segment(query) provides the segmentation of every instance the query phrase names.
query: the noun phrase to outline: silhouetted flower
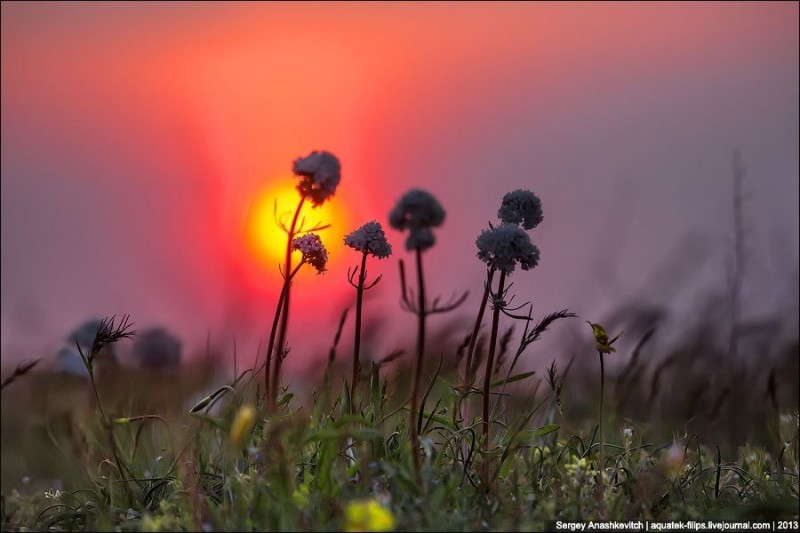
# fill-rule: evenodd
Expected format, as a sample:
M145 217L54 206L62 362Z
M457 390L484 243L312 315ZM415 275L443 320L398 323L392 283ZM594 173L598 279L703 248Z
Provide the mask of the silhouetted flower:
M174 368L179 366L181 359L181 350L182 344L179 338L164 328L156 327L147 330L141 333L134 343L133 350L133 354L141 366L152 369L159 369Z
M319 274L323 273L326 269L327 257L327 251L320 238L317 234L311 233L294 239L292 245L293 249L300 251L303 255L303 260L316 268Z
M520 225L527 230L534 228L543 220L542 208L540 199L533 192L526 190L518 189L508 193L503 197L502 204L498 212L498 216L504 224L515 224Z
M102 329L103 321L97 317L85 322L69 334L55 356L53 365L54 371L80 376L88 376L88 372L79 353L83 352L84 356L90 356L96 338ZM114 366L118 365L116 344L111 343L103 346L93 359L96 363L108 364Z
M372 221L365 224L356 230L345 236L344 240L345 244L359 251L369 253L378 258L385 258L392 254L392 249L379 222Z
M514 271L517 261L523 270L529 270L537 265L540 253L538 248L531 242L528 234L519 226L512 224L505 224L500 226L483 230L476 241L479 250L477 256L488 265L508 274Z
M426 191L418 189L412 189L400 199L389 215L389 222L392 227L398 230L408 229L410 233L405 244L407 250L419 249L424 250L432 246L435 242L435 237L430 228L436 227L442 224L445 218L445 211L435 197Z
M300 194L310 199L315 207L323 204L325 200L333 195L340 180L340 173L341 169L339 160L332 153L325 151L312 151L308 156L299 158L293 162L293 172L302 178L297 187Z

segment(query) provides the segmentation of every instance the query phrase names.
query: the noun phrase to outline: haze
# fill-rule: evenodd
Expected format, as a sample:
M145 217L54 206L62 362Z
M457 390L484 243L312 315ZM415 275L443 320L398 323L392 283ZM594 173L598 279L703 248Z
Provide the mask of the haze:
M546 219L531 235L543 255L538 268L512 275L518 300L535 302L535 315L566 308L595 321L632 298L690 310L703 291L724 289L732 235L732 153L740 149L747 171L748 270L743 296L745 318L797 312L798 240L798 3L298 3L2 3L2 361L50 355L67 332L91 316L130 313L138 328L161 324L179 333L189 354L203 352L207 337L227 350L235 336L241 352L251 357L268 330L279 287L276 274L257 264L244 244L242 221L248 203L268 182L289 177L292 160L318 148L336 153L343 165L342 182L333 201L346 205L353 228L374 218L383 224L395 200L410 187L423 187L435 194L448 212L436 245L426 256L431 293L448 295L469 289L472 295L459 316L473 316L486 269L475 257L475 238L496 216L502 194L520 187L540 195ZM345 272L359 257L337 243L328 243L334 260L328 273L299 279L289 338L294 353L323 354L341 312L355 298ZM409 259L400 233L388 231L396 255L369 268L385 277L364 312L387 319L385 347L413 342L413 317L399 314L397 258Z

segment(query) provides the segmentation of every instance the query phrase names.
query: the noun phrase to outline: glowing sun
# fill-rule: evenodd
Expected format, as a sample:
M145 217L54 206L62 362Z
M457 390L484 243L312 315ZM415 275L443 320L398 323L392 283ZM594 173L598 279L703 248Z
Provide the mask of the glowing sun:
M295 186L297 179L275 181L257 193L248 207L245 218L245 236L248 247L256 260L268 270L278 274L278 265L284 262L287 242L287 235L277 223L281 220L287 228L291 225L291 220L301 198ZM322 225L331 225L328 228L316 231L322 239L328 251L329 260L333 260L343 245L343 238L347 231L347 212L339 197L334 196L320 207L314 208L309 200L305 202L298 219L298 228L302 226L306 230ZM292 262L296 263L301 255L296 251Z

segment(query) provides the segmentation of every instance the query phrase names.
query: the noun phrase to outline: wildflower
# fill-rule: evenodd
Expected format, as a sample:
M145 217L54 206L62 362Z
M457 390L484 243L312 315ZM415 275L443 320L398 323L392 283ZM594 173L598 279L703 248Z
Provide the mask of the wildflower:
M359 251L368 253L378 258L385 258L392 254L392 249L379 222L372 221L365 224L356 230L345 236L344 240L345 244Z
M518 189L508 193L503 197L502 204L498 212L498 216L504 224L513 224L520 225L527 230L532 229L542 222L543 218L541 203L540 199L533 193L527 190Z
M435 242L435 237L432 232L431 228L440 226L444 221L446 214L440 203L429 192L418 189L412 189L400 199L389 215L389 222L392 227L401 231L408 229L410 233L406 241L406 250L412 250L416 249L423 250L431 247Z
M241 448L246 438L254 426L256 415L256 409L249 403L242 406L237 413L231 426L229 437L231 446L235 448Z
M681 445L678 441L674 441L668 450L666 456L661 465L662 469L667 476L674 479L679 475L684 465L685 457L685 446Z
M593 467L588 460L584 457L572 456L570 461L564 465L566 472L572 475L580 477L585 473L593 469Z
M538 264L540 253L538 248L531 242L528 234L521 227L511 224L506 224L483 230L475 242L479 250L477 256L488 265L506 273L510 273L514 271L517 261L523 270L529 270Z
M595 465L586 458L584 457L571 456L570 461L563 466L570 479L570 485L574 488L580 487L586 483L586 481L592 479L596 474Z
M292 498L295 504L300 508L304 508L308 505L309 501L310 490L308 484L303 483L294 490L292 494Z
M326 151L312 151L308 156L296 159L293 164L293 173L302 178L297 188L301 195L310 199L315 206L321 205L326 200L333 195L340 180L340 174L341 168L339 160L332 154Z
M57 501L61 499L63 493L58 489L52 489L51 487L51 489L45 492L44 495L45 498L48 499L56 500Z
M292 245L293 249L300 251L303 255L303 261L309 263L316 268L319 274L323 273L326 269L327 257L327 251L320 238L317 234L311 233L294 239Z
M533 450L533 463L541 462L551 455L551 449L547 446L540 447L542 448L536 447Z
M365 499L352 501L348 503L345 509L345 517L343 530L347 532L364 532L368 531L377 532L392 531L395 526L395 518L391 511L383 506L374 499Z
M609 341L606 331L602 325L587 321L592 328L592 331L595 338L595 346L598 351L602 353L607 353L616 352L616 349L612 345L622 334L622 332Z

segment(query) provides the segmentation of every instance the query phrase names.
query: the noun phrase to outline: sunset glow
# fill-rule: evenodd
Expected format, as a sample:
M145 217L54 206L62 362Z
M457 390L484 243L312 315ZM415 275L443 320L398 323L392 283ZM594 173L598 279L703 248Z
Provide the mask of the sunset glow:
M286 248L286 234L278 224L281 220L288 227L300 198L295 186L295 180L286 179L271 183L256 194L245 212L244 231L248 249L252 254L254 260L268 272L278 274L278 265L283 262ZM315 208L308 203L304 204L298 222L298 227L306 230L323 225L331 225L324 229L317 231L328 249L330 260L335 262L348 224L346 209L335 198L319 207ZM300 256L299 252L295 252L295 265Z
M583 305L587 315L611 305L603 291L661 291L649 274L685 257L681 247L690 239L704 239L705 262L674 278L695 287L718 286L730 229L729 158L734 147L741 149L756 184L747 215L754 227L750 282L753 313L766 314L773 299L773 282L785 270L793 274L797 256L797 3L493 2L442 3L198 2L54 3L2 2L3 243L2 344L5 354L49 353L82 319L99 314L128 313L140 324L169 325L184 339L188 352L205 352L209 329L213 340L236 338L240 352L252 357L269 326L280 291L278 264L283 263L287 237L274 222L274 201L289 218L298 201L292 162L316 149L330 151L341 161L341 181L333 198L317 210L306 207L307 224L334 224L320 233L331 258L324 276L303 267L293 298L289 336L296 354L315 344L326 354L343 308L355 298L346 271L359 263L359 252L344 246L341 237L372 219L384 225L394 256L370 263L370 275L385 277L370 295L392 321L398 310L399 260L413 260L403 246L406 236L386 225L391 206L411 187L424 188L439 198L447 214L428 264L432 298L471 289L470 302L481 296L484 270L476 256L475 239L497 213L499 199L509 191L526 187L546 200L545 221L534 240L543 257L536 279L521 276L513 282L522 300L534 299L541 309ZM375 340L387 351L407 341L398 327ZM87 270L83 258L97 255L97 243L103 243L102 268ZM288 366L307 364L300 356L287 359ZM298 334L313 325L320 335Z

